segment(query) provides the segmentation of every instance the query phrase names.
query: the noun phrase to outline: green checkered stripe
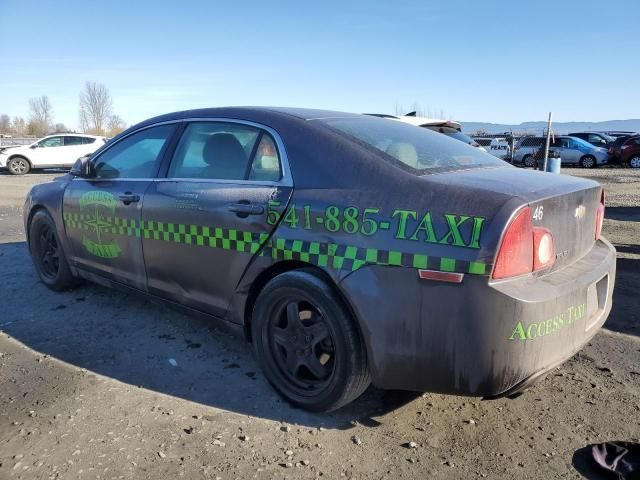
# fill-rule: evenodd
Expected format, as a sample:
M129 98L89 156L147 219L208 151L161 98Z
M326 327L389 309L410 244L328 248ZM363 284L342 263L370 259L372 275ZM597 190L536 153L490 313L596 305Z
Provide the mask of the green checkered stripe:
M408 253L394 250L387 250L321 242L285 239L281 238L272 238L265 247L265 251L269 250L273 259L280 260L298 260L320 266L341 270L354 271L365 265L401 266L449 272L454 272L484 275L488 273L490 269L486 263Z
M100 226L102 232L123 236L132 236L181 244L223 249L268 256L275 260L297 260L323 267L339 270L354 271L365 265L400 266L441 271L484 275L489 273L491 266L483 262L466 261L453 258L429 256L425 255L398 251L322 242L291 239L279 237L271 237L266 233L256 233L216 227L170 223L164 222L105 217L104 222L105 226ZM85 230L95 230L96 226L86 223L94 220L90 215L76 213L63 215L66 228Z

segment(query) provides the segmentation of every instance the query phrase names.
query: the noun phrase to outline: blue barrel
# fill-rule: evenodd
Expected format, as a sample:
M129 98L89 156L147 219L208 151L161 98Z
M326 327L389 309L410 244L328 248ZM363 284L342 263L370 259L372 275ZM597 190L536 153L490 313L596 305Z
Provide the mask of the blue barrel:
M561 158L554 158L552 157L547 159L547 164L546 171L552 173L560 173L561 165Z

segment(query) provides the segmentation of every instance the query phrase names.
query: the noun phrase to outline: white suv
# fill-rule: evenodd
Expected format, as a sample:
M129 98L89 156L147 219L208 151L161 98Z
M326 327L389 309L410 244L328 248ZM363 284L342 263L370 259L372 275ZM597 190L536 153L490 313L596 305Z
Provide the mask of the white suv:
M0 169L6 168L11 174L18 175L25 174L34 169L49 168L70 168L79 157L92 153L102 146L108 140L104 137L81 134L58 134L45 137L35 142L31 145L0 147Z

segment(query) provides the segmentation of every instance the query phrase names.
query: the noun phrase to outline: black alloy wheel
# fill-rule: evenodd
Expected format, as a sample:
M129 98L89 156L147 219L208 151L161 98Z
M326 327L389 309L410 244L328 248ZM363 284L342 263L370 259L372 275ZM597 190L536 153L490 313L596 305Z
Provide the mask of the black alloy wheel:
M275 362L282 373L293 386L303 395L320 391L326 386L334 372L335 360L334 354L335 350L331 334L322 314L317 307L298 297L291 297L283 300L269 322L269 335Z
M251 323L251 335L257 357L266 377L278 392L294 405L313 411L330 411L341 407L361 395L370 383L370 378L365 347L357 324L349 310L331 285L311 269L302 269L286 272L275 277L260 292L253 309Z
M55 280L56 277L60 269L60 248L53 228L49 225L44 224L40 229L38 238L33 240L38 242L38 251L40 262L42 275L51 280Z
M32 216L29 226L29 248L37 273L44 284L49 288L55 291L63 291L75 286L80 282L73 275L68 264L57 232L55 223L47 211L39 208Z

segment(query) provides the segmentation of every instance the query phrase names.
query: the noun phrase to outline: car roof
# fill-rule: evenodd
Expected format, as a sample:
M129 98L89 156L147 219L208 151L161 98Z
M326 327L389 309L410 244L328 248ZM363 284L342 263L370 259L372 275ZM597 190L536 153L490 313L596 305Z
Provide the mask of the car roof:
M362 116L358 114L336 111L319 109L284 107L238 106L240 107L219 107L196 109L180 111L169 113L143 121L141 124L154 123L161 121L181 120L187 118L208 118L225 117L243 119L250 121L257 118L266 119L270 117L274 118L291 117L301 120L308 120L326 118L358 117Z
M49 134L44 137L43 138L55 136L76 136L92 138L102 138L104 137L89 134L79 133L51 133L53 134Z

